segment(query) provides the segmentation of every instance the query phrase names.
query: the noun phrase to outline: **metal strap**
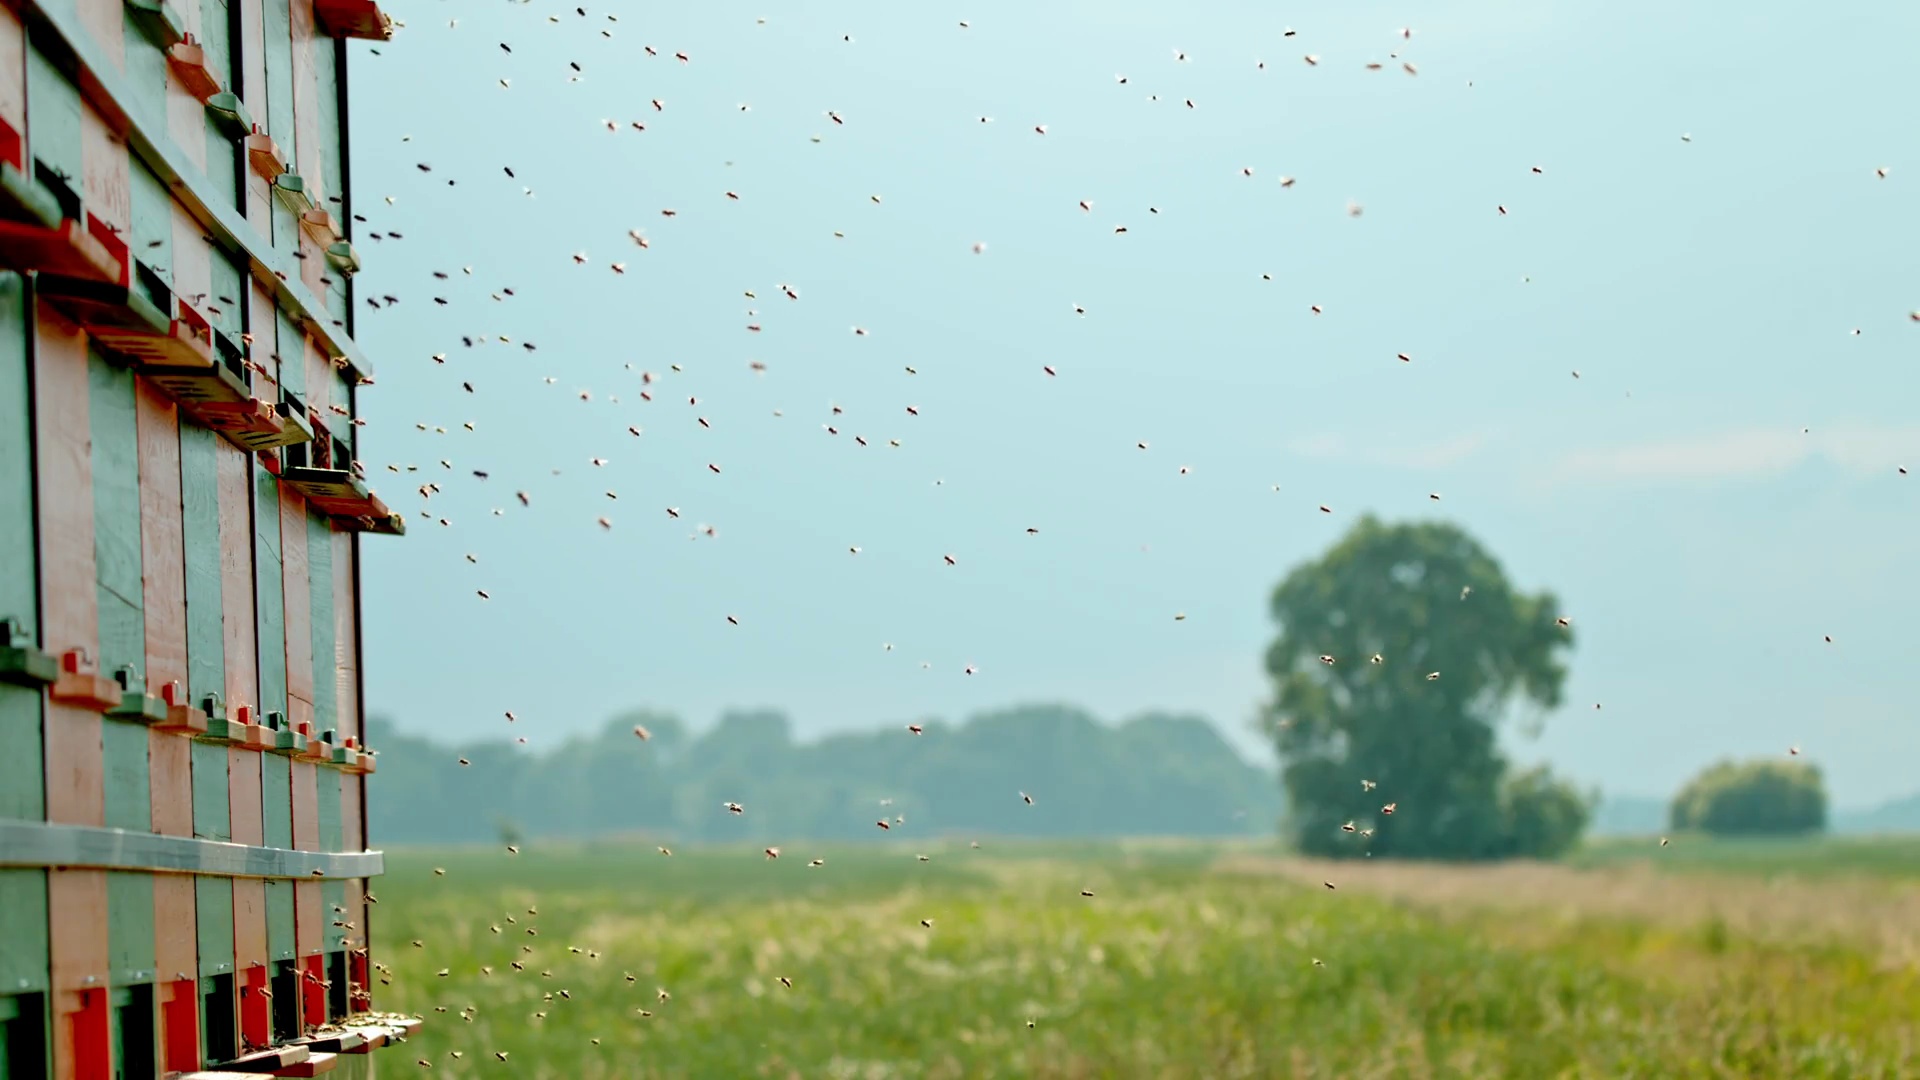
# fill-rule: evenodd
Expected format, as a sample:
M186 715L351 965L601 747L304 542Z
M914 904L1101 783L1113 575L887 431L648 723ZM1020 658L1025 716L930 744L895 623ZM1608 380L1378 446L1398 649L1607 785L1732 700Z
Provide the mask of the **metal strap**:
M380 876L384 871L384 854L379 851L331 853L256 847L217 841L126 830L31 821L0 819L0 866L81 868L287 880L359 879Z

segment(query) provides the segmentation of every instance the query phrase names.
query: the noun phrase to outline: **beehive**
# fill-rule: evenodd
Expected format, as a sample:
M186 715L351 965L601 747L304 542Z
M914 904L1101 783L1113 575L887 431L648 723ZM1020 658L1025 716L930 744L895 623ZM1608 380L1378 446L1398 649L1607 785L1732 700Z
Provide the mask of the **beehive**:
M68 1080L186 1074L372 1075L371 1048L404 1037L412 1022L373 1013L367 883L382 867L366 836L363 785L376 760L360 742L359 534L404 530L360 476L355 399L370 370L352 339L352 214L345 133L347 37L386 37L392 24L369 0L23 0L0 8L0 943L0 1080L50 1075Z

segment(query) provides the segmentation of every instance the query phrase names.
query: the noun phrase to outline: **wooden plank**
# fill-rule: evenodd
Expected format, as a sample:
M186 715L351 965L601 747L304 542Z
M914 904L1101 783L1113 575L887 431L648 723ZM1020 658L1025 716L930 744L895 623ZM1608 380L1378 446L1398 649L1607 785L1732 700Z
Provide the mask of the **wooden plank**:
M223 253L210 252L208 282L209 299L203 312L214 327L227 333L237 342L246 322L246 310L248 291L246 279L240 267Z
M261 789L264 827L262 846L287 849L295 848L292 806L292 763L288 758L276 755L259 755L262 781Z
M143 618L138 446L133 373L109 362L96 350L90 349L88 363L94 509L94 555L98 597L101 675L110 675L126 665L143 674L145 670L145 635Z
M338 727L344 737L364 738L364 729L360 718L359 655L355 614L357 609L355 570L357 559L357 536L349 532L335 532L332 537L334 641L335 698Z
M266 7L274 6L259 0L239 0L240 29L233 50L240 73L243 103L256 124L268 124L269 85L267 76L265 43ZM241 165L244 174L246 217L262 237L270 238L272 234L271 210L272 198L267 180L246 166L243 159Z
M285 312L276 309L274 313L276 332L275 354L272 358L279 380L288 390L305 401L308 391L304 354L305 335L297 323Z
M197 876L183 879L193 883L196 901L194 928L197 951L196 972L201 977L209 977L234 971L237 934L236 914L238 905L235 886L240 885L240 880L214 876Z
M229 772L229 748L213 743L201 743L184 740L191 744L193 836L204 839L232 842Z
M90 103L83 102L81 108L82 163L87 210L125 235L131 228L131 156L125 144ZM111 0L117 10L121 0ZM102 0L84 0L93 4Z
M42 820L46 817L45 746L42 713L43 694L40 689L0 683L0 817L24 820Z
M287 5L290 44L289 55L289 77L292 100L294 143L292 151L296 169L303 177L316 204L328 205L323 194L328 190L328 175L324 169L322 142L327 133L321 129L315 54L316 48L331 46L330 37L318 40L312 0L289 0Z
M155 951L154 896L155 878L152 874L108 871L107 876L108 910L107 930L110 982L115 986L152 983L154 976Z
M132 229L129 240L132 256L154 268L165 280L172 281L174 265L174 241L173 202L164 183L142 162L131 161L128 173Z
M195 803L191 769L193 741L184 735L148 730L147 732L152 831L163 835L192 836Z
M302 496L282 485L278 490L280 509L284 627L285 670L289 713L297 724L313 724L314 674L312 618L312 586L309 575L307 510ZM308 728L314 738L322 733L316 728ZM268 648L267 640L263 638L262 649Z
M310 650L312 672L311 682L315 732L335 731L337 739L343 742L345 735L338 735L337 675L334 669L336 650L334 639L336 625L333 613L334 585L333 576L333 531L327 519L317 514L308 513L305 517L308 561Z
M267 881L263 883L266 905L266 918L269 961L293 960L296 952L294 881Z
M146 670L152 692L173 681L185 688L188 676L181 445L177 413L171 400L145 379L136 379L136 414L140 461L140 529L142 541L143 609L146 638ZM187 836L194 833L195 791L191 764L195 743L176 734L147 730L152 829L161 834ZM165 876L153 879L153 965L160 981L191 980L197 967L195 883L191 877ZM224 760L219 771L224 782Z
M166 393L144 378L135 378L135 412L139 463L138 488L138 530L141 544L142 596L146 675L150 693L158 694L165 684L178 680L185 689L188 680L184 533L180 425L176 407Z
M105 50L116 67L125 70L125 52L123 0L78 0L79 20L99 46Z
M84 434L90 429L87 350L84 334L43 302L37 305L33 366L41 608L44 647L57 655L74 648L98 658L98 606L93 539L92 454ZM104 773L101 716L84 708L48 701L44 707L47 819L76 824L104 825Z
M108 923L107 874L103 870L48 870L51 975L55 991L76 991L106 985L109 973L109 949L107 936L99 930Z
M164 982L195 978L198 962L196 884L199 878L183 875L153 875L155 940L154 945L154 967L157 981ZM188 741L174 735L175 741ZM230 891L225 891L230 904Z
M204 104L186 86L168 63L163 60L166 71L165 95L168 133L190 160L204 173L207 167L208 127ZM203 27L201 5L193 0L182 0L178 5L186 32L203 44L206 37ZM221 81L223 88L231 84L223 75Z
M222 441L215 446L216 474L218 489L225 702L231 715L241 705L259 706L255 643L256 619L252 570L254 537L251 516L251 460L248 454Z
M150 731L144 724L109 719L103 725L103 758L105 769L104 822L105 827L150 831L152 820L149 751Z
M84 174L82 100L78 89L39 50L30 48L26 52L27 118L26 132L31 156L73 181L77 189Z
M322 847L321 838L318 795L318 773L321 767L306 761L291 761L290 803L292 814L292 848L304 851L328 850Z
M173 286L178 296L211 321L215 318L212 309L218 307L213 297L212 265L215 251L205 232L182 205L170 199L168 205L170 216ZM234 293L226 293L235 300L231 306L237 306L238 298Z
M38 557L35 534L33 416L30 337L23 277L0 271L0 567L0 617L11 618L38 644ZM46 812L41 690L29 687L0 683L0 817L42 819Z
M122 33L124 45L122 67L128 92L141 108L164 116L166 112L169 77L169 65L164 52L158 48L133 19L125 19ZM177 12L179 7L169 0L169 4Z
M211 693L226 697L223 610L220 485L218 467L221 437L207 429L190 423L179 430L180 478L182 501L183 587L186 613L187 689L196 707ZM224 766L220 771L223 804L225 787Z
M273 759L256 751L226 748L228 767L230 836L232 842L249 846L267 846L264 807L264 774L267 766Z
M318 765L294 760L291 764L291 798L293 847L302 850L321 850L318 796ZM314 956L323 951L328 920L320 882L294 882L296 933L296 947L300 957Z
M26 82L27 60L27 47L25 30L18 15L11 7L0 5L0 122L4 122L16 132L24 134L28 131Z
M270 1012L268 999L259 993L269 989L266 910L264 881L233 878L231 891L234 936L231 948L237 982L242 988L239 1005L241 1034L252 1045L265 1045L270 1039Z
M287 0L269 0L262 8L263 17L261 42L265 65L265 111L253 113L256 122L263 124L288 157L293 156L296 136L293 77L291 13Z
M47 870L26 868L0 869L0 937L7 942L6 948L0 950L0 987L10 994L46 992L50 985L49 926Z
M294 848L292 761L276 755L261 755L263 784L262 791L265 846ZM296 949L294 895L291 882L266 882L268 956L270 960L286 960L294 958Z
M317 845L321 850L337 852L346 850L343 832L341 783L344 775L336 769L317 769L316 777ZM323 949L329 953L346 949L347 930L335 924L347 921L359 922L346 915L347 893L344 881L333 879L321 883Z
M263 711L288 713L284 607L285 601L282 580L279 484L276 478L262 469L256 469L253 476L254 581L259 679L258 702Z

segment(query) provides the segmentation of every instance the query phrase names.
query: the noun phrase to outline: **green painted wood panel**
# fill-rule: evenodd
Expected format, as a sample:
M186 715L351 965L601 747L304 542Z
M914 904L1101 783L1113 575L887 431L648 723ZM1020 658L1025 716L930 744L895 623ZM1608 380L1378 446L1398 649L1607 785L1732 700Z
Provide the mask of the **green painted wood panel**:
M210 430L191 423L181 423L179 431L187 619L188 688L196 705L208 694L225 694L225 672L221 546L219 533L218 462L222 438Z
M276 328L274 352L277 356L278 377L283 387L306 402L307 396L305 353L302 334L295 321L284 312L275 309Z
M131 105L142 114L142 123L158 122L160 131L165 131L167 74L167 62L165 52L141 30L135 19L123 19L124 72L134 100Z
M323 952L337 952L345 950L348 930L333 923L347 921L342 917L346 904L346 887L343 881L329 880L322 883L322 900L328 918L323 937Z
M109 872L107 876L108 914L109 981L113 985L145 984L154 981L155 951L155 906L152 874Z
M276 755L262 755L262 776L263 842L265 846L291 849L293 845L291 794L291 761ZM296 947L292 882L270 882L265 883L269 958L277 960L294 958Z
M342 816L342 774L336 770L322 768L317 772L317 821L320 848L325 851L345 851ZM346 904L345 881L329 880L322 883L322 902L325 906L326 922L323 934L323 951L336 952L346 948L347 929L333 925L343 920L341 914ZM320 621L316 609L316 627ZM316 676L316 687L321 682Z
M151 831L151 795L149 758L150 730L142 723L108 719L102 724L105 797L105 823L106 827Z
M242 143L233 137L213 118L213 114L209 112L205 121L206 136L207 182L212 193L209 198L229 207L244 210L243 183Z
M0 684L0 817L22 820L45 820L45 800L42 692L36 688Z
M16 274L0 271L0 617L11 617L38 643L37 579L38 561L35 526L30 330L26 316L24 279ZM42 694L37 689L0 683L0 816L18 819L44 819L45 811ZM6 933L5 916L0 914L0 936ZM0 991L6 990L6 981L0 977Z
M96 573L99 597L100 671L110 675L125 664L144 674L145 662L141 536L134 378L131 371L117 367L89 348L89 389L94 507Z
M253 470L253 517L255 529L254 569L257 657L261 711L287 712L286 660L281 552L280 510L277 479L263 468Z
M294 159L295 132L291 24L290 5L284 2L276 3L264 3L263 35L266 82L265 93L267 108L265 118L256 117L256 122L263 123L278 145L282 147L290 161Z
M160 272L161 278L171 285L173 281L173 225L172 202L166 185L136 156L130 169L132 253L134 257ZM153 53L162 68L160 73L162 94L165 86L165 61L158 58L161 54L149 47L146 51ZM134 53L129 49L129 68L133 66Z
M291 797L291 763L288 758L276 755L262 755L263 846L269 847L293 849L293 836Z
M335 852L343 851L342 799L342 774L334 769L322 768L317 771L317 818L320 847L322 851Z
M228 767L228 750L223 744L194 743L191 752L194 836L201 838L226 842L231 840Z
M69 81L35 48L27 48L27 81L28 137L31 154L38 160L63 173L76 193L82 191L82 103L77 87ZM62 0L60 6L71 8L73 0Z
M270 881L265 883L266 916L269 960L294 960L296 949L294 887L291 881Z
M310 511L306 515L308 524L307 549L309 564L314 725L317 732L337 731L339 727L337 696L332 529L327 519ZM321 800L326 803L325 776L332 775L337 784L338 774L324 773Z
M211 293L204 311L213 325L237 338L244 328L244 309L247 287L244 276L239 266L221 252L215 251L211 260Z
M236 11L226 0L198 0L201 13L201 27L200 36L206 63L225 89L239 93L237 74L233 65Z
M224 877L195 876L196 915L196 937L200 977L207 977L232 971L235 963L234 906L233 879Z
M38 641L37 584L37 549L34 522L34 469L31 391L31 330L26 314L25 282L21 275L0 271L0 617L12 618Z
M37 869L0 869L0 941L7 943L0 950L0 994L46 992L50 978L48 895L46 871Z

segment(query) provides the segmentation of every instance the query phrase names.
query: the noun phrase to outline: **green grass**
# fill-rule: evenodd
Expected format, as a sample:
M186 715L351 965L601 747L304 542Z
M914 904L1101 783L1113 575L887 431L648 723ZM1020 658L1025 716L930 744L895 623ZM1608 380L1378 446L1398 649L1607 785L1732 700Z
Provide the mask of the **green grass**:
M438 1075L541 1077L1194 1077L1890 1077L1920 1074L1920 971L1827 942L1757 944L1726 929L1564 916L1529 919L1465 907L1440 913L1364 891L1210 869L1218 850L1196 845L996 845L977 851L961 843L919 849L870 847L819 851L788 848L776 862L748 853L620 847L390 853L376 911L376 958L390 967L394 983L375 995L380 1006L425 1014L428 1024L410 1044L381 1052L388 1072L427 1058Z
M1847 876L1920 879L1920 835L1891 836L1724 839L1676 834L1663 849L1656 838L1613 838L1590 842L1567 861L1573 866L1600 867L1642 863L1662 869L1784 877L1817 878Z

